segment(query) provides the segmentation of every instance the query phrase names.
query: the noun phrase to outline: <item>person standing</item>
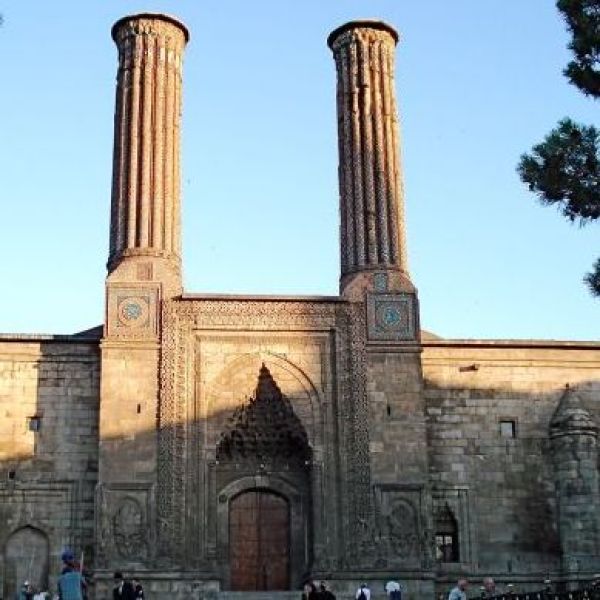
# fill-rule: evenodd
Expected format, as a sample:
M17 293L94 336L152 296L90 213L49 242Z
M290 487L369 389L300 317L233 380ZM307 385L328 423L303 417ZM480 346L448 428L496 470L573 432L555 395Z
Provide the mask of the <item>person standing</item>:
M66 562L58 581L58 594L59 600L83 600L83 593L84 583L80 572L67 563Z
M32 587L29 581L25 581L22 586L17 596L18 600L33 600L34 594Z
M369 588L366 583L361 583L361 584L357 590L355 596L355 600L370 600L371 596L371 592Z
M484 598L490 598L496 595L496 585L494 579L488 576L483 578L483 594L482 594Z
M448 596L448 600L467 600L466 594L466 590L468 587L468 581L466 578L462 578L457 581L457 585L451 590Z
M82 565L75 560L73 552L67 548L61 555L61 559L63 563L63 567L58 582L58 596L60 600L85 600L87 596L87 583L82 572Z
M401 600L402 596L401 586L400 583L394 580L389 580L385 585L385 589L388 599L389 600Z
M130 581L125 580L121 572L118 571L114 573L114 577L113 600L135 600L135 591L133 586Z
M331 590L328 589L327 586L326 582L323 581L320 583L319 600L336 600L336 597Z
M136 578L132 578L132 583L134 590L134 598L137 600L143 600L144 598L144 591L140 581Z

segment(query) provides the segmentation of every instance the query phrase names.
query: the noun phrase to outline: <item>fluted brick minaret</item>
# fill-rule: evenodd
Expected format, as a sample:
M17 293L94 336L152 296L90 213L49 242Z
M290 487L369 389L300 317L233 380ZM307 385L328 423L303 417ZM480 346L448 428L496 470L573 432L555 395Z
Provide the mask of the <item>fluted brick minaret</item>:
M144 13L119 19L112 28L112 36L118 48L119 56L116 97L110 244L108 267L110 273L127 257L151 257L169 262L179 272L181 259L180 208L180 129L183 51L189 36L186 27L174 18L165 15Z
M333 52L337 70L337 102L339 149L339 175L341 232L341 288L356 273L380 270L400 273L408 281L408 269L404 225L403 186L400 165L399 135L394 82L394 57L398 34L392 27L381 21L360 20L347 23L329 34L328 43Z

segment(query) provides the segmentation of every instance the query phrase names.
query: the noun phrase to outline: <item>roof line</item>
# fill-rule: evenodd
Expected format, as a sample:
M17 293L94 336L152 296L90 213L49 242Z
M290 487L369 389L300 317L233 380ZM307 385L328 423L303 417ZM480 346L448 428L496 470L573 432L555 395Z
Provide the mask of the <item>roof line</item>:
M183 293L178 299L183 301L192 300L211 300L234 301L278 301L291 302L295 301L304 302L337 302L341 303L348 302L339 296L303 295L287 295L267 294L263 295L251 294L204 293Z
M492 348L557 348L580 349L596 349L600 350L600 342L596 341L586 341L576 340L572 341L554 340L524 339L445 339L422 339L421 344L425 347L469 347Z

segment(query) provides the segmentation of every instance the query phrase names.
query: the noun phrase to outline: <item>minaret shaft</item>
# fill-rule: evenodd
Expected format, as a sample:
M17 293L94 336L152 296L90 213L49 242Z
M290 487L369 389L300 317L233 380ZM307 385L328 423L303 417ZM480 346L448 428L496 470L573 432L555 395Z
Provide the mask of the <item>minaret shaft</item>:
M144 14L119 20L113 28L113 36L119 52L116 99L110 246L108 267L111 272L124 257L145 255L165 258L179 266L181 261L179 175L182 57L188 34L182 25L170 17Z
M397 34L392 28L381 22L360 21L346 24L329 35L328 43L333 52L337 71L337 105L339 144L339 160L341 267L342 277L358 272L379 269L407 272L402 180L400 168L398 123L394 87L394 56Z

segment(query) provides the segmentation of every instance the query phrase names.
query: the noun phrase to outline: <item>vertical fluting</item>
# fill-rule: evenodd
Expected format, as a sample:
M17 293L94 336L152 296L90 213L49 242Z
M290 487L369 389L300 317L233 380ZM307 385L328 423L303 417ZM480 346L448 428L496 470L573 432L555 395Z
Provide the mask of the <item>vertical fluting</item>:
M110 252L108 266L111 271L124 256L150 255L180 262L180 188L179 175L182 57L188 34L186 28L176 20L165 15L141 14L120 19L113 27L112 35L119 51L119 64L116 93Z
M407 263L404 224L403 188L400 166L399 136L394 85L394 51L399 35L388 25L378 21L355 21L342 26L330 34L328 42L336 61L340 204L340 247L342 276L363 270L389 268L407 272Z
M154 110L153 121L156 132L153 167L154 171L153 175L154 185L153 195L154 199L153 207L152 230L152 246L157 247L162 247L163 241L163 230L161 226L162 219L161 218L164 208L163 200L164 146L164 106L165 82L164 78L165 68L165 50L164 46L157 44L155 58L157 67L156 84L154 91Z
M165 99L166 105L165 115L166 123L172 123L174 119L174 112L173 108L174 98L174 85L175 75L173 71L173 51L167 44L166 51L166 63L167 67L166 74L166 95ZM165 126L165 153L163 159L164 169L165 173L164 180L165 189L173 190L173 175L172 170L173 166L174 128ZM171 252L172 221L171 204L165 201L164 216L164 246L167 252Z

